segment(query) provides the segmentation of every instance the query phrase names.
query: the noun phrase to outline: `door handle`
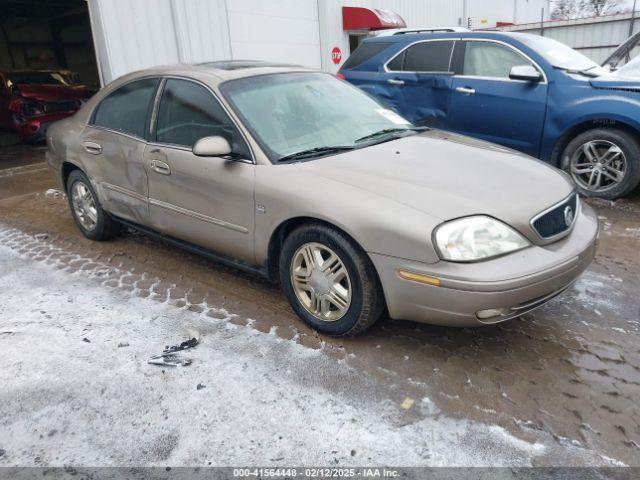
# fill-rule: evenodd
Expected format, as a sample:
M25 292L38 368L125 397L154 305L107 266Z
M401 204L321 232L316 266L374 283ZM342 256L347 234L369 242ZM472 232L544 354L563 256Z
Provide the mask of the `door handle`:
M102 146L94 142L85 141L84 144L84 149L89 153L95 155L99 155L102 151Z
M151 160L149 164L151 169L157 173L164 175L170 175L171 171L169 166L167 163L157 160Z
M474 88L467 87L458 87L457 86L456 91L465 95L473 95L477 92L476 91Z
M387 83L394 85L400 86L405 84L406 83L402 80L396 79L387 79Z

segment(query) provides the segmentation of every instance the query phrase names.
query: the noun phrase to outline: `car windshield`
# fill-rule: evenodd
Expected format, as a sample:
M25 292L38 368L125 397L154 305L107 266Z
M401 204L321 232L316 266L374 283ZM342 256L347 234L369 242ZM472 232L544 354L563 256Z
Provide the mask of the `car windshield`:
M8 82L12 85L28 84L37 85L62 85L66 86L70 85L69 79L61 73L55 72L47 72L33 71L31 72L19 72L13 73L8 76Z
M637 79L640 78L640 56L637 56L620 68L609 74L613 77L629 78L633 78Z
M604 74L605 70L592 60L581 53L566 45L556 40L546 37L536 35L519 33L521 34L513 34L517 39L529 47L534 50L553 66L557 68L574 72L587 72L592 75L596 76Z
M371 97L350 84L324 73L287 73L255 76L225 82L220 87L223 94L272 161L300 158L302 153L308 158L366 146L376 141L381 141L414 131L414 126L395 112L384 107Z

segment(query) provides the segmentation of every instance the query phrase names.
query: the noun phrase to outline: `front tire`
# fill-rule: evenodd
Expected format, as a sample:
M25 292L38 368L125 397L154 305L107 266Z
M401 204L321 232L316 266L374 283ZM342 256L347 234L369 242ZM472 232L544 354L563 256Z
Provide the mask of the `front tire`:
M67 181L67 195L72 215L76 224L84 236L92 240L100 241L109 239L116 235L119 229L119 225L108 213L104 211L99 202L96 194L89 180L84 173L79 170L75 170L71 172Z
M285 239L280 257L279 266L281 285L293 309L300 318L312 328L324 334L335 336L355 335L371 327L380 317L384 308L384 299L377 274L373 265L364 251L342 232L327 226L312 224L298 227Z
M561 166L573 179L580 193L585 196L602 198L613 200L624 196L632 192L640 182L640 146L635 138L627 132L611 128L591 129L579 135L566 146L561 159Z

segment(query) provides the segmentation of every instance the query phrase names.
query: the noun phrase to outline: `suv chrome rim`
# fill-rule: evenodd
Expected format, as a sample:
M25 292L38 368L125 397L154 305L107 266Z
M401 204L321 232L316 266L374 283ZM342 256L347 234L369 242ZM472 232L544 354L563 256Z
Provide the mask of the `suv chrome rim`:
M290 277L297 298L306 310L319 320L332 322L341 319L347 312L351 303L352 290L349 274L344 264L335 252L320 243L306 243L297 250L292 259Z
M82 227L89 231L95 230L97 223L97 209L95 201L91 192L84 183L77 181L72 187L72 202L75 215Z
M627 168L627 162L625 154L619 146L606 140L594 140L584 144L572 155L570 163L570 172L575 182L584 189L595 192L602 192L613 188L621 183L625 176Z

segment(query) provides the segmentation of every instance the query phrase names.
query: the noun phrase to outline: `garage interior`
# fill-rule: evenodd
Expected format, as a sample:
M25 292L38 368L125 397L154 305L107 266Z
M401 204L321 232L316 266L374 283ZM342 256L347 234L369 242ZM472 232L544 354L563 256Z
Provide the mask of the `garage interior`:
M0 21L0 72L6 74L21 70L67 70L65 77L74 85L85 85L92 91L99 89L99 78L87 2L83 0L0 0L0 10L2 14ZM6 125L1 134L0 146L7 147L22 142ZM6 102L0 102L0 107L6 110Z

